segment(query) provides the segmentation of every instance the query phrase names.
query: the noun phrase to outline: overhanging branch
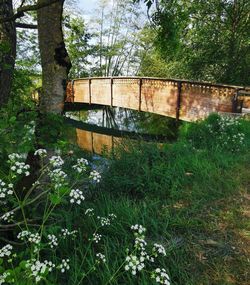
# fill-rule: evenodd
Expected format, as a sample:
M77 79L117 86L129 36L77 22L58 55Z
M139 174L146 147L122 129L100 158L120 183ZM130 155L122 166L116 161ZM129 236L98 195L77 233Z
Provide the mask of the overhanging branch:
M33 24L29 24L17 22L16 21L15 26L18 28L32 29L36 29L39 27L37 25Z
M46 0L41 3L33 5L20 6L17 10L17 11L13 16L9 17L7 17L1 20L0 23L8 22L11 21L15 21L15 20L24 16L26 12L35 11L39 10L40 9L48 6L57 2L63 1L61 0Z

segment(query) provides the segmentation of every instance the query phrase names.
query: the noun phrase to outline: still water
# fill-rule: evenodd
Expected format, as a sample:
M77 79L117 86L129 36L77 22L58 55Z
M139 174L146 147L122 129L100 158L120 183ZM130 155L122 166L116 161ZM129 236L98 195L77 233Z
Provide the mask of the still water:
M65 119L66 123L70 124L75 132L76 142L80 148L86 151L97 154L101 154L103 150L110 151L120 144L126 139L135 140L142 140L157 143L167 143L176 139L178 129L175 120L158 115L146 113L120 108L103 107L102 109L88 110L84 110L65 113Z

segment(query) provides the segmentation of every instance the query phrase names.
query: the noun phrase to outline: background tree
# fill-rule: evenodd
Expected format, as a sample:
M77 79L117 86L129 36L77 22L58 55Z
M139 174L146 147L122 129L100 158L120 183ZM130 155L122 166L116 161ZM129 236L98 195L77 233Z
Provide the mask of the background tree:
M233 84L241 84L250 85L250 80L248 75L250 72L250 50L249 46L250 28L249 12L250 8L250 2L246 0L224 0L190 1L173 0L169 1L159 1L158 8L152 12L153 25L152 29L157 33L152 50L151 56L148 55L141 71L145 76L147 73L146 66L149 62L156 67L160 61L165 61L164 76L171 77L179 77L196 80L203 80Z
M131 75L136 74L139 66L138 41L138 35L140 30L144 25L143 21L145 17L142 12L139 5L134 6L132 1L126 0L127 1L115 0L111 2L102 0L100 3L93 20L92 27L93 40L94 42L93 65L91 68L91 75L108 76Z
M69 74L70 78L74 78L87 77L89 74L88 66L91 64L89 60L89 55L93 52L89 42L91 38L91 34L87 32L87 26L83 19L80 15L72 15L67 9L64 18L64 27L65 43L72 63L72 67Z

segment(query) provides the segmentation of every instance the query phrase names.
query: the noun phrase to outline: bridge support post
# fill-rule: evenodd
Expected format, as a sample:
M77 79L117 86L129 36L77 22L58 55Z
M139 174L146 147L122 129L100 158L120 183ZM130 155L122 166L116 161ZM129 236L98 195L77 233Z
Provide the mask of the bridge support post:
M179 121L180 114L181 102L181 96L182 82L180 81L178 81L177 86L178 89L177 94L177 99L176 114L176 121Z

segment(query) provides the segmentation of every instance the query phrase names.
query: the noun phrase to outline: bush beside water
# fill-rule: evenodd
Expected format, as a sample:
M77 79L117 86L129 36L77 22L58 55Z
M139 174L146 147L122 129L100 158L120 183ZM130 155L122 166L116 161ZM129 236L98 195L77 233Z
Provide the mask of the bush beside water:
M211 115L207 120L183 127L179 141L172 144L158 146L151 144L127 142L108 156L110 164L101 175L91 167L91 163L83 158L83 153L63 140L63 126L58 118L49 117L35 138L35 127L37 123L36 113L16 115L19 111L2 110L1 131L1 158L4 163L0 166L0 201L1 205L0 216L0 284L122 284L247 284L247 257L243 244L247 227L245 213L246 202L245 197L250 175L249 168L250 125L248 121ZM40 175L27 190L20 189L20 180L30 176L30 168L26 161L27 152L35 151L35 157L40 157ZM44 145L47 140L50 151L37 150L35 145ZM50 153L56 147L56 152Z

